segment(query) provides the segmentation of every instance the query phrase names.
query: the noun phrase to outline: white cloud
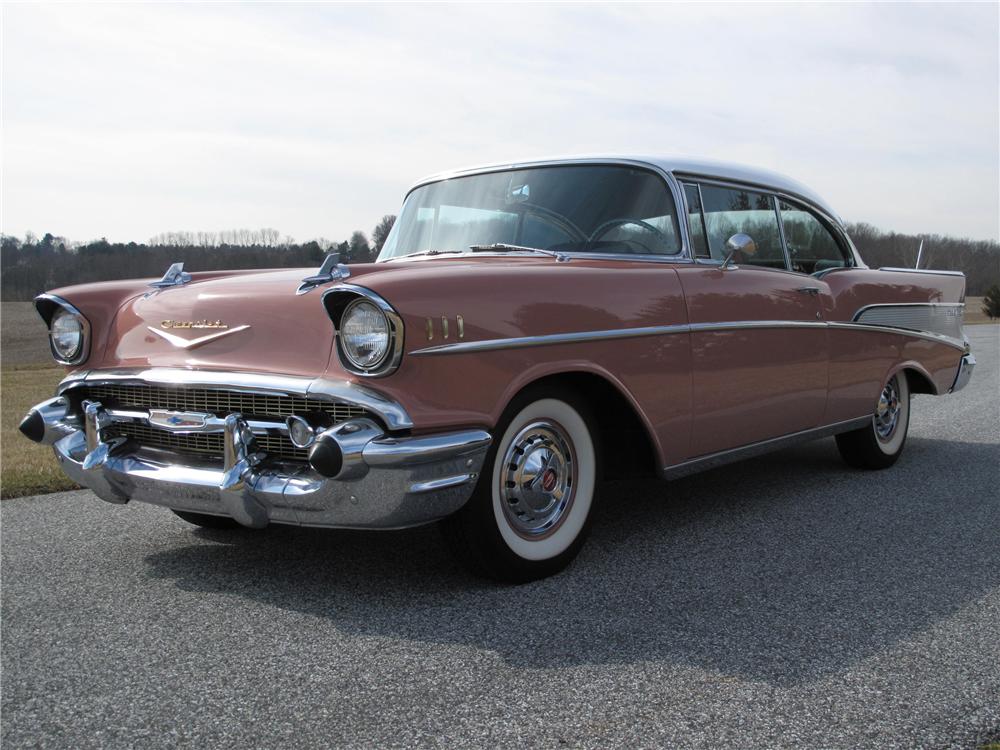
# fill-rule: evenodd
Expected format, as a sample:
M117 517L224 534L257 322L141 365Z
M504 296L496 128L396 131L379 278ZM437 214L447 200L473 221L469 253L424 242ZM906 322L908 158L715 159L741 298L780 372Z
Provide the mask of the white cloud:
M272 226L296 237L346 237L353 228L370 229L382 213L396 211L406 185L427 172L517 156L586 151L687 153L747 162L784 171L816 188L846 217L898 230L998 237L998 14L996 5L606 6L109 5L6 5L3 9L3 231L50 231L74 238L145 239L164 230Z

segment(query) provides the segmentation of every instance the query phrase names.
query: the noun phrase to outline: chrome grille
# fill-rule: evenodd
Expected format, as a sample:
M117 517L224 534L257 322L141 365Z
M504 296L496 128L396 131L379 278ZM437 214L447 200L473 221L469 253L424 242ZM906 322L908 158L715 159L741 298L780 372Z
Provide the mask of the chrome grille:
M257 394L214 389L112 384L88 386L75 391L83 398L101 402L106 408L143 411L153 409L210 413L220 418L236 412L248 419L262 418L280 421L291 415L318 412L328 415L334 423L372 415L362 407L347 403L293 396ZM201 433L181 434L140 422L115 422L106 431L107 437L128 437L140 445L207 457L221 458L223 454L223 437L221 433ZM271 457L289 460L308 460L308 449L296 448L287 436L273 433L254 435L258 449Z
M220 417L232 413L240 413L246 416L262 416L283 417L310 412L321 412L329 415L335 423L358 417L370 416L365 408L350 404L295 396L269 395L210 389L123 385L96 385L87 387L85 397L102 402L106 406L129 407L139 409L164 409L178 411L192 411L212 413Z
M204 433L180 434L138 422L117 422L106 428L105 433L108 437L125 437L136 441L139 445L210 457L221 457L223 453L223 435L219 433ZM273 434L255 435L256 447L270 456L290 460L308 460L308 449L296 448L286 436Z

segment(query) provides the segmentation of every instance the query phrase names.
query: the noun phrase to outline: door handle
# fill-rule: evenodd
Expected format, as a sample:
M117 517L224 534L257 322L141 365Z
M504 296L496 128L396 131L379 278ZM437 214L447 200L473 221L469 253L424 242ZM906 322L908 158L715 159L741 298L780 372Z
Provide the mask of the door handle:
M802 287L795 290L801 293L813 295L819 295L819 288L815 287Z

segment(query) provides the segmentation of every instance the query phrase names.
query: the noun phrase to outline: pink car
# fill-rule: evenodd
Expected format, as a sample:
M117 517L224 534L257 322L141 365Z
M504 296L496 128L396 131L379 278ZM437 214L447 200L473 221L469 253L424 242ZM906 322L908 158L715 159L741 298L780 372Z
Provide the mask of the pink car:
M52 445L65 473L109 503L154 502L201 526L289 524L349 528L400 528L441 520L449 543L475 570L502 580L525 581L557 572L576 555L585 538L602 475L645 474L669 479L805 440L834 435L845 461L862 469L891 467L905 446L912 393L947 394L967 384L975 362L962 333L965 278L956 272L866 268L833 209L806 187L777 174L720 164L656 158L586 158L501 165L434 176L413 186L376 263L346 267L329 257L317 273L289 270L187 273L176 263L163 278L73 286L38 296L36 306L49 327L53 356L70 370L54 398L33 407L20 428L29 438Z

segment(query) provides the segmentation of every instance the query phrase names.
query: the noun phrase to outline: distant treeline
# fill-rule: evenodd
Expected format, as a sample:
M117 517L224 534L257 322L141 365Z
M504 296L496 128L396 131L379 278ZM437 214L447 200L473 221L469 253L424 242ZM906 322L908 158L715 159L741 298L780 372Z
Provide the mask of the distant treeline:
M366 262L375 259L396 217L387 214L373 230L371 240L361 231L355 231L348 241L334 242L321 238L300 244L272 229L227 231L218 233L182 232L161 234L144 243L111 243L104 239L87 243L73 243L48 233L40 238L30 234L23 239L2 234L0 264L3 300L29 300L42 291L65 285L115 279L160 276L172 262L183 261L189 271L283 267L317 267L327 253L336 252L343 263ZM977 241L932 235L917 236L882 231L866 224L851 224L847 229L867 264L872 267L889 266L914 267L921 239L924 243L920 267L963 271L967 276L967 294L981 297L991 285L1000 283L1000 245L995 241Z
M884 267L915 267L918 251L923 240L923 249L920 261L920 268L961 271L966 275L968 296L983 296L991 286L1000 283L1000 244L996 241L962 239L938 235L910 235L883 231L864 223L847 224L847 231L867 265L873 268Z
M61 237L46 233L41 239L29 233L23 240L9 235L0 235L0 293L5 301L30 300L40 292L61 286L108 280L161 276L171 263L182 261L186 271L233 269L318 267L328 253L337 253L342 264L369 262L377 256L395 220L395 215L385 215L372 232L371 240L361 231L354 231L348 241L336 242L320 238L300 244L272 229L248 230L244 229L219 232L174 232L157 235L147 243L111 243L105 239L84 243L72 243Z

